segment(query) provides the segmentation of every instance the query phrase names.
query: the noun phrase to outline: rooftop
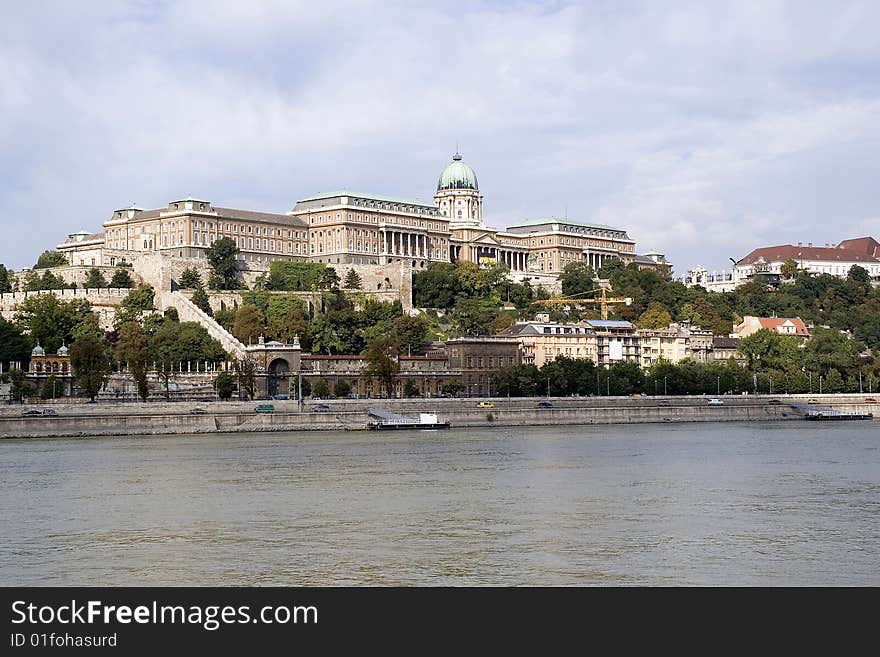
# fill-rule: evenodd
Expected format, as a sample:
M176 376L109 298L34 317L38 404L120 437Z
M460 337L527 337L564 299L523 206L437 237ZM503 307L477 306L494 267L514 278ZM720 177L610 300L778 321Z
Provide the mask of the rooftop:
M554 224L590 228L600 230L608 230L623 233L626 231L608 225L578 221L574 220L551 217L550 218L526 220L513 224L508 228L515 228L536 226L549 225Z
M398 204L413 205L436 210L436 206L432 203L427 203L423 201L372 194L367 194L355 192L348 190L339 190L339 191L324 193L301 199L296 202L298 203L329 199L341 197L346 197L364 199Z

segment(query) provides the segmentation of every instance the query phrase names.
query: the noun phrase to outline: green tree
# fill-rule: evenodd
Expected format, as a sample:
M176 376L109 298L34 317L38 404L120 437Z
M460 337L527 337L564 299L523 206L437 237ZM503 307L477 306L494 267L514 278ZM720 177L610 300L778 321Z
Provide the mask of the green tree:
M343 287L347 289L361 289L362 284L362 280L360 276L354 268L350 268L345 277Z
M132 288L134 284L128 269L120 267L116 269L107 287L122 289Z
M64 289L70 287L63 278L54 274L51 271L45 270L42 275L37 275L36 272L31 272L25 283L25 290L30 291Z
M391 340L400 353L420 355L424 353L426 343L428 339L429 326L427 321L420 316L403 315L393 320L391 331Z
M420 390L418 386L410 379L406 379L404 383L402 393L404 397L409 398L415 397L420 395Z
M193 303L210 317L213 317L213 311L211 307L209 298L203 287L196 287L191 299Z
M641 315L636 323L639 328L646 329L658 329L668 327L672 321L672 317L666 308L661 304L657 302L651 302L648 307Z
M0 293L4 293L13 291L12 278L12 273L2 264L0 264Z
M457 332L465 336L487 336L493 333L493 325L501 313L497 305L493 300L484 298L463 298L459 298L452 316L457 326Z
M19 362L23 365L28 361L30 354L31 346L19 327L12 323L0 317L0 361L3 371L8 371L10 362Z
M57 251L51 250L45 250L39 257L33 269L45 269L55 267L59 267L69 265L64 255Z
M333 392L336 398L346 398L351 392L351 387L349 383L342 379L340 379L335 383Z
M164 385L166 398L170 398L170 381L175 371L184 367L186 363L197 363L203 361L216 363L226 358L226 354L221 345L209 335L204 327L195 322L175 322L167 320L162 321L148 339L149 354L159 367L159 375Z
M93 326L89 326L90 322L85 322L78 326L74 341L69 350L71 367L80 388L89 398L94 403L99 392L108 381L111 370L111 351L104 336Z
M312 387L312 395L316 398L321 399L325 399L329 397L330 393L330 389L328 383L323 379L318 379Z
M254 399L256 390L256 362L248 357L234 360L234 369L240 393L244 393L248 399Z
M147 401L149 393L147 375L150 360L150 355L147 336L140 324L133 321L123 323L119 328L115 352L117 360L125 363L136 385L139 396L143 402Z
M835 369L830 369L825 380L823 393L840 393L844 391L844 380L840 372Z
M84 287L88 289L94 289L107 287L106 281L101 271L97 268L91 268L88 273L84 285Z
M60 382L54 374L52 374L46 378L40 392L40 398L44 400L55 399L63 396L64 390L63 382Z
M122 301L115 313L114 324L117 328L126 322L139 321L143 313L154 310L155 290L149 285L143 284L130 291Z
M203 287L201 277L197 269L192 267L184 269L181 275L179 286L184 289L195 289Z
M788 279L794 279L797 275L798 270L798 266L797 262L793 259L789 258L781 263L780 268L780 273L783 278Z
M19 369L9 370L8 375L10 382L10 396L13 401L23 402L27 398L33 393L33 388L26 380L26 373Z
M206 253L207 259L212 269L209 284L213 289L224 290L238 289L240 285L237 267L237 258L239 250L234 241L227 236L217 240L208 248Z
M385 396L389 397L393 395L395 381L400 370L400 366L397 352L389 338L378 338L371 341L368 345L366 355L366 365L364 371L366 376L378 378L380 387Z
M596 275L592 267L582 260L568 263L558 277L561 282L563 296L583 295L585 297L587 293L592 291L598 287L595 281Z
M75 299L69 302L62 302L53 294L42 294L27 298L17 306L16 321L21 332L29 333L33 345L40 344L47 353L56 353L63 343L70 344L74 337L74 329L89 316L92 315L91 306L85 299Z
M235 390L235 378L229 373L225 371L220 371L214 380L213 385L218 395L221 400L230 400Z
M249 344L255 341L259 336L263 334L263 325L262 318L258 310L255 306L244 304L238 308L235 317L232 334L240 341L245 344Z
M863 284L870 284L871 280L869 272L864 268L858 265L852 265L848 272L847 281Z
M434 308L451 309L455 305L458 295L462 293L462 288L456 268L453 264L435 262L430 264L422 271L414 273L412 281L413 295L413 302L416 307L425 308Z
M235 319L236 311L229 308L223 308L215 313L214 318L224 329L231 333L233 329Z
M327 266L321 263L276 260L269 263L269 275L265 282L266 290L285 291L307 291L320 289L320 282L324 279Z

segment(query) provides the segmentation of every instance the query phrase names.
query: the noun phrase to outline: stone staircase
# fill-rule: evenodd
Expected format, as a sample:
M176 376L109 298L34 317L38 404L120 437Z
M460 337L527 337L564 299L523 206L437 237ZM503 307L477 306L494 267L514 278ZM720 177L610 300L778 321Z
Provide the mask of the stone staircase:
M197 322L203 326L212 338L216 339L229 354L232 359L243 359L246 355L246 346L236 338L211 317L199 308L181 291L157 291L155 299L158 309L163 311L172 306L177 309L180 321Z

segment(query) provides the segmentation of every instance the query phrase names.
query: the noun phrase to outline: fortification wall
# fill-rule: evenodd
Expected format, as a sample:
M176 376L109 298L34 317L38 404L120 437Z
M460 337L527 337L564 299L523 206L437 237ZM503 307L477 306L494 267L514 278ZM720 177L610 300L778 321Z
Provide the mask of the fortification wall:
M98 316L102 328L109 330L112 326L116 309L131 290L124 288L105 288L87 289L75 288L74 289L48 290L5 293L0 294L0 314L6 319L11 321L17 312L19 304L31 297L48 294L52 294L61 301L66 302L76 299L84 299L92 305L93 310Z

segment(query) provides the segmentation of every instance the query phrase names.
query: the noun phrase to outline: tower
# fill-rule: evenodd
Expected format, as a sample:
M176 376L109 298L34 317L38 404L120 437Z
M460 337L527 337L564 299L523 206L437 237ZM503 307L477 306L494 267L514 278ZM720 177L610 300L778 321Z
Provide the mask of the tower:
M450 220L450 229L482 226L482 196L480 195L476 176L472 168L462 161L462 157L457 151L451 161L441 173L434 199L437 206Z

